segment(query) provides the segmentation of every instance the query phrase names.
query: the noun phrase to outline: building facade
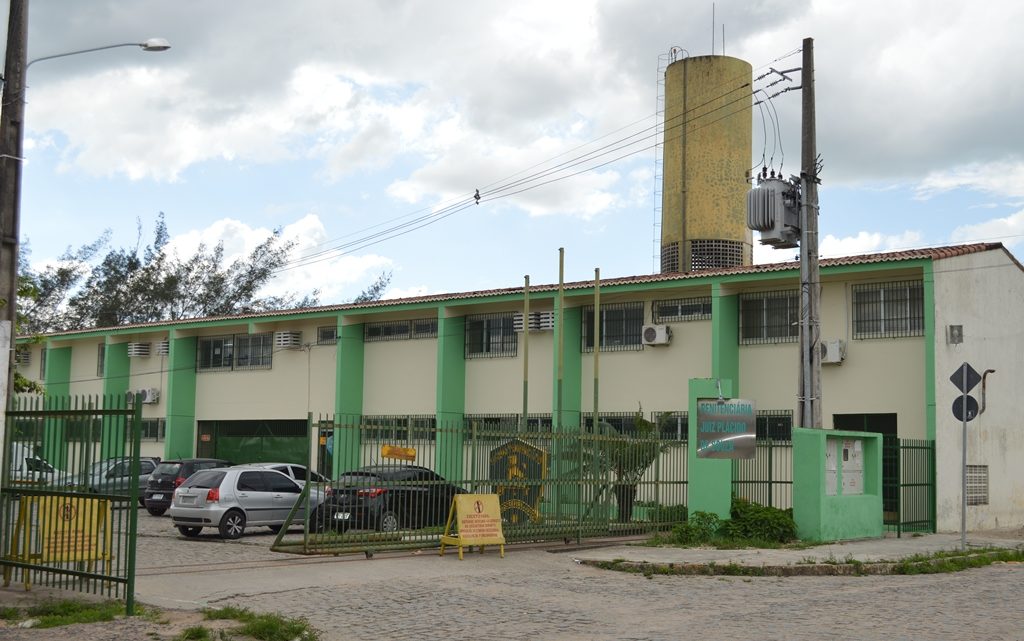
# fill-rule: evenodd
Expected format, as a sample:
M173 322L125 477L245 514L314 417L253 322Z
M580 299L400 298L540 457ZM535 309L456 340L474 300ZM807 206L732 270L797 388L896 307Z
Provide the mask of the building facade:
M731 379L734 396L753 400L776 438L786 438L797 401L799 302L799 265L789 263L603 279L600 284L600 336L594 340L594 282L567 283L560 298L558 285L531 286L529 316L523 317L524 292L520 287L278 312L67 332L22 339L17 365L25 376L43 383L49 396L143 394L143 455L174 457L232 452L237 462L290 458L305 461L309 415L352 423L403 420L408 427L510 420L525 411L540 429L577 430L594 408L595 342L599 349L598 406L601 417L627 416L638 411L663 416L687 412L689 379ZM993 369L986 382L985 411L968 425L969 529L1019 526L1024 519L1024 469L1015 463L1024 453L1024 431L1013 398L1023 377L1024 269L1001 244L978 244L821 260L821 327L824 428L877 432L894 437L935 443L935 515L939 531L959 529L961 493L961 423L950 410L960 392L949 378L966 361L978 372Z

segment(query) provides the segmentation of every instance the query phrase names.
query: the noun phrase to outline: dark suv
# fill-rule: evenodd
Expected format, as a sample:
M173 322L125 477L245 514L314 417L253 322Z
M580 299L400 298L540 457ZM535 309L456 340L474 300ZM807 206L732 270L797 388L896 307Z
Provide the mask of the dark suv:
M313 529L321 532L327 530L344 531L350 529L373 529L388 532L409 528L420 528L445 525L453 496L467 492L462 488L451 483L430 469L416 465L390 464L365 467L342 474L332 491L311 518Z
M164 514L171 504L174 490L195 472L200 470L221 467L231 467L233 463L224 459L201 458L189 458L187 459L172 459L162 461L151 474L144 495L144 503L147 510L151 515L158 516Z

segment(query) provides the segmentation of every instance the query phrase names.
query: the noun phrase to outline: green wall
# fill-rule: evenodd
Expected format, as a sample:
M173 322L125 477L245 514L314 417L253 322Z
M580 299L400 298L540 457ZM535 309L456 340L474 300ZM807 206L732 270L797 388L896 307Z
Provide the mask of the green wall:
M172 337L169 341L166 430L164 458L193 457L195 445L196 365L198 339L194 337Z
M128 356L128 343L109 344L105 346L103 392L104 398L104 407L111 408L123 407L130 381L130 360ZM125 451L126 439L125 430L113 429L123 421L116 418L105 418L100 457L104 459L129 454Z
M46 353L45 377L46 403L49 408L65 408L69 400L70 390L72 347L61 348L47 348ZM66 469L68 452L67 453L64 422L57 420L48 420L41 454L46 460L59 469Z
M336 405L335 428L333 437L332 470L333 478L358 467L361 459L360 451L361 443L359 428L363 411L364 373L364 327L362 323L343 324L339 327L336 348Z
M463 479L463 434L461 428L465 413L465 384L466 378L465 355L465 317L449 317L445 308L441 306L438 310L438 329L436 387L436 418L438 431L435 455L435 468L440 475L452 480Z
M553 360L553 405L552 410L554 431L579 430L581 423L582 388L582 307L565 308L563 322L555 325ZM560 331L563 336L562 354L561 415L558 414L559 383L558 374L558 352L557 348Z
M732 481L732 459L720 459L698 458L696 445L698 441L697 400L701 398L717 398L719 394L719 381L721 385L721 393L724 398L734 398L733 381L729 379L690 379L688 390L689 399L687 463L687 502L689 515L701 511L715 514L722 519L729 519L731 515Z
M881 537L883 533L882 488L882 435L860 432L798 428L793 427L793 514L799 538L810 541L848 540ZM863 443L863 494L841 495L843 458L838 456L835 495L827 493L826 454L827 441L834 439L857 439Z

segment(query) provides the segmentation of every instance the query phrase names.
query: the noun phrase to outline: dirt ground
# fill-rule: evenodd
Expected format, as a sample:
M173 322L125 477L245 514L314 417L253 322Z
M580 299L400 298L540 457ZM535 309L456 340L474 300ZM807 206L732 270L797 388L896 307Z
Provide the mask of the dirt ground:
M17 623L0 620L0 639L7 641L115 641L169 641L178 637L189 627L202 626L210 630L215 639L217 631L240 625L237 621L223 620L205 620L201 612L193 611L158 609L143 605L139 610L143 614L132 617L120 617L114 621L88 624L78 624L43 629L19 627ZM35 586L26 592L21 584L13 584L7 588L0 587L0 608L17 607L22 608L52 600L100 600L95 596ZM234 641L246 641L252 638L235 634L231 635Z

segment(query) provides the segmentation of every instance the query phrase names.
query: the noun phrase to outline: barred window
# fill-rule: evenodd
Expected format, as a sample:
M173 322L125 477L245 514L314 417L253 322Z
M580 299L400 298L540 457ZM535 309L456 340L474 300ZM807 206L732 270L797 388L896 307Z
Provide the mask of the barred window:
M263 334L205 337L199 338L197 353L197 371L235 370L244 369L268 369L272 367L273 344L272 332Z
M322 326L317 328L317 345L328 345L337 343L337 325L332 325L330 326Z
M364 325L364 342L370 342L416 339L423 338L432 338L437 336L437 318L425 318L424 319L370 322Z
M105 374L105 367L106 343L99 343L97 347L97 368L96 373L97 377L103 377Z
M141 439L146 440L161 441L165 440L166 422L162 417L157 419L143 419L141 422Z
M710 320L712 316L712 302L711 297L694 297L668 300L655 300L652 304L652 321L657 324L668 322L703 320Z
M47 347L42 347L40 351L40 361L39 380L45 380L46 376Z
M600 310L600 343L601 351L641 350L644 313L644 305L642 301L601 305ZM582 351L592 353L594 346L593 334L594 316L594 306L583 307L582 320Z
M273 351L273 336L271 332L259 334L247 335L238 335L234 336L235 350L235 359L234 369L266 369L271 367Z
M514 328L514 314L510 313L467 316L465 323L465 358L494 357L513 357L517 355L518 336Z
M968 465L966 471L967 476L966 481L966 505L989 505L989 471L987 465Z
M368 415L362 417L363 432L369 438L387 444L405 443L411 441L436 440L436 417L432 415Z
M792 440L793 410L765 410L756 412L756 439L763 440L788 441Z
M855 339L891 337L922 336L924 332L923 282L919 280L853 285L853 330Z
M740 294L740 344L750 344L795 342L799 336L800 304L799 290L788 290Z

